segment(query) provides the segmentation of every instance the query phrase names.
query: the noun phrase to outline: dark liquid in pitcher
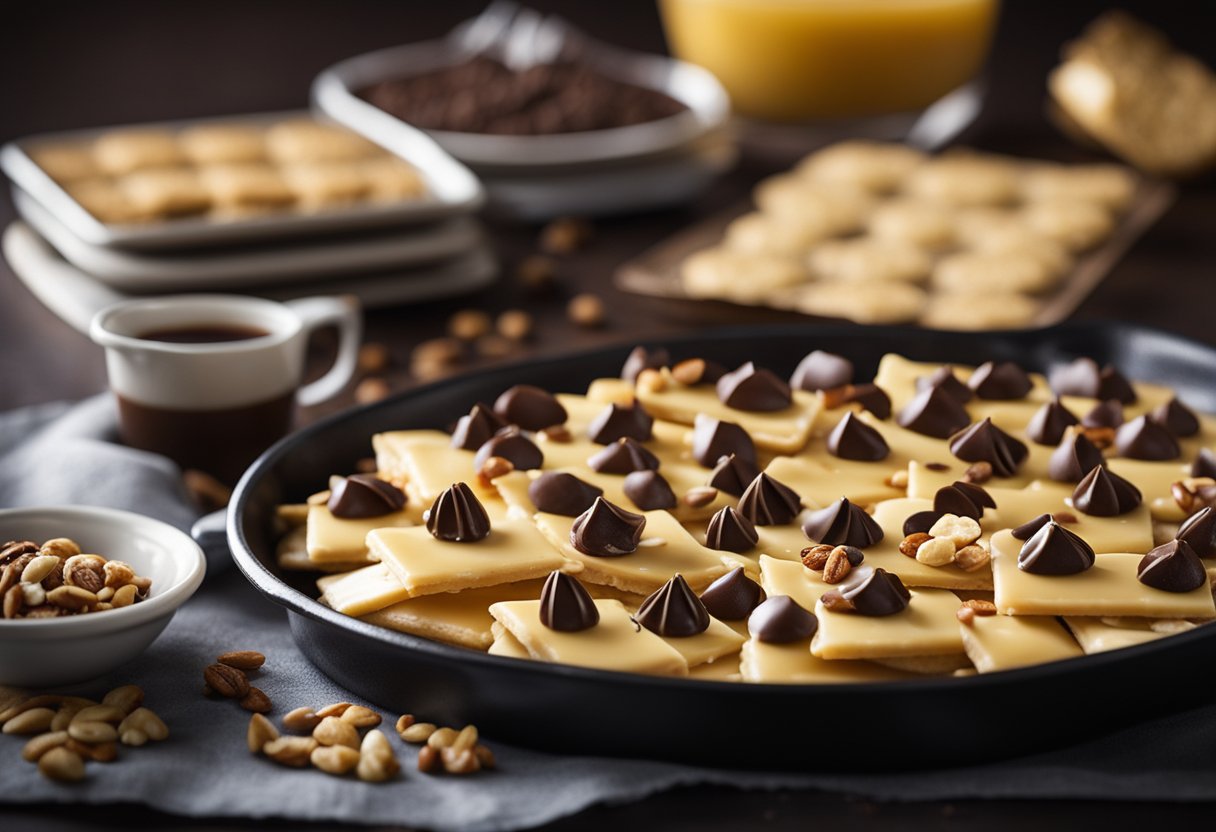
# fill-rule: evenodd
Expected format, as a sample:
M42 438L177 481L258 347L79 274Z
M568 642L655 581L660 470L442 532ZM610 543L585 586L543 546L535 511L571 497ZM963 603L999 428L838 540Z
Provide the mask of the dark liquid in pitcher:
M174 460L184 469L199 469L232 486L252 461L272 444L287 433L291 425L295 390L282 395L260 403L220 410L177 410L153 407L117 395L120 412L121 438L126 445L164 455Z
M268 332L257 327L225 324L199 324L154 330L142 333L138 337L142 339L162 342L195 344L200 343L217 343L247 340L267 336Z

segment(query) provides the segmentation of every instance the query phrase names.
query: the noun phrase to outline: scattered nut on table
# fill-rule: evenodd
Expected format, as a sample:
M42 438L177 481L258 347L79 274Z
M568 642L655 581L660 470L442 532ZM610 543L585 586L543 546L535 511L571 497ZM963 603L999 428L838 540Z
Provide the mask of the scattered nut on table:
M567 313L570 320L577 325L586 328L595 328L603 325L605 318L605 311L603 302L599 296L589 293L581 293L571 299L567 307Z

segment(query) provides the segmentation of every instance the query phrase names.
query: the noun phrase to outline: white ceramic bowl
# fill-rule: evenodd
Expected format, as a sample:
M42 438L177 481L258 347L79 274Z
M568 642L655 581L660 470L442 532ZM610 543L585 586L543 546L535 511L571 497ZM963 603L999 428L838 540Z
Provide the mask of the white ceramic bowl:
M60 618L25 620L0 620L0 684L42 688L92 679L138 656L155 640L182 604L200 587L206 570L203 551L188 535L158 520L117 509L85 507L0 509L0 541L29 539L39 542L60 536L76 540L84 551L128 562L138 574L152 579L148 598L125 608Z

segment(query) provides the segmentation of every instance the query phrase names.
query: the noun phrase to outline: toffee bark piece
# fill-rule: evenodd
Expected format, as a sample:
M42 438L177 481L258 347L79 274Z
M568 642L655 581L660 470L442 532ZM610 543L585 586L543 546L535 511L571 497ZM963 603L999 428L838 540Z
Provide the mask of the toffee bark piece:
M631 405L609 404L589 425L588 434L592 441L602 445L606 445L626 437L642 442L652 439L654 419L638 401Z
M1115 446L1119 455L1126 458L1153 461L1166 461L1178 458L1181 452L1178 442L1169 430L1151 419L1145 414L1122 425L1116 433Z
M922 392L927 389L936 388L948 394L961 404L969 402L974 396L973 390L955 376L954 368L949 365L943 365L927 376L919 377L916 381L916 390Z
M706 534L706 546L714 550L744 553L754 548L758 542L758 535L753 523L733 506L725 506L713 515L708 524Z
M540 468L543 464L544 456L540 448L515 427L508 427L500 431L478 448L474 458L474 468L479 471L490 457L499 457L510 461L516 470L531 470Z
M460 482L454 484L437 497L426 516L426 528L436 539L457 543L473 543L486 538L491 532L490 519L484 507L467 484Z
M883 420L890 419L892 412L892 406L891 399L884 390L872 383L850 386L842 403L856 403L879 419Z
M342 519L358 519L382 516L402 510L406 503L406 496L402 490L372 474L356 474L339 480L331 491L327 506L333 516Z
M1049 383L1053 391L1060 396L1069 395L1106 400L1115 399L1125 404L1134 403L1137 399L1136 393L1130 383L1113 365L1108 364L1100 369L1093 359L1079 358L1070 363L1057 367L1049 373Z
M1012 529L1010 533L1016 539L1020 541L1025 541L1031 538L1042 528L1053 520L1052 515L1044 513Z
M1137 569L1137 578L1142 584L1168 592L1179 593L1191 592L1208 583L1207 572L1198 555L1186 541L1175 539L1148 552L1139 563Z
M1092 549L1081 537L1066 529L1053 519L1046 523L1023 544L1018 555L1018 569L1034 574L1045 575L1068 575L1080 573L1092 567L1095 561L1095 555Z
M741 621L747 619L751 612L766 599L766 594L760 584L747 577L742 567L736 567L725 575L717 579L702 592L700 599L712 617L725 621Z
M945 440L969 425L971 421L966 409L956 398L939 386L930 386L918 393L900 412L897 422L900 426L920 434Z
M523 430L536 431L565 423L568 417L566 410L554 396L546 390L530 385L515 385L502 393L495 402L494 409L495 414L506 423L517 426Z
M1124 415L1123 404L1116 399L1110 399L1098 403L1081 418L1081 426L1093 428L1116 428L1124 423Z
M771 412L785 409L792 404L792 395L789 385L767 369L758 368L750 360L737 369L722 376L716 383L717 394L720 400L729 407L750 412Z
M890 449L884 438L877 430L861 421L851 411L846 413L829 435L826 442L828 452L839 458L856 461L872 462L881 461L889 455Z
M741 496L749 485L760 473L754 462L739 457L733 453L719 459L714 467L706 484L724 493L737 497Z
M954 456L966 462L986 462L990 464L995 475L1002 477L1012 477L1029 454L1027 446L997 427L990 418L985 418L951 437L949 447Z
M635 620L648 630L666 638L685 638L697 635L707 630L710 624L710 615L705 606L681 575L676 574L666 584L643 601L635 616Z
M1033 384L1028 374L1019 366L1011 361L995 362L989 361L977 368L969 378L967 385L980 399L1008 401L1023 399L1033 388Z
M583 554L599 557L615 557L629 554L636 551L647 521L643 515L632 513L612 504L602 497L597 497L591 507L577 517L572 524L570 535L571 546Z
M869 616L886 616L896 614L906 609L911 599L911 594L898 576L881 568L874 568L867 577L840 590L841 596L852 604L854 613Z
M768 598L757 606L748 617L748 630L752 637L763 643L782 644L796 642L810 638L818 630L818 620L815 615L797 604L790 596L781 595Z
M735 423L717 419L704 414L699 414L695 417L692 441L692 454L694 459L704 467L714 467L722 457L732 455L754 466L757 460L755 445L751 437L744 428Z
M852 383L855 371L853 363L845 357L821 350L816 350L803 357L791 377L789 383L792 388L813 392L820 390L839 388Z
M662 475L653 470L644 470L631 472L626 476L622 485L623 492L637 507L645 511L674 508L678 501L670 485Z
M1025 431L1029 439L1037 444L1046 445L1058 445L1064 436L1068 427L1079 424L1079 419L1061 403L1058 395L1038 410L1031 418Z
M482 403L476 403L467 415L460 417L452 433L451 447L467 450L475 451L507 425L497 417L489 406Z
M589 593L576 578L560 571L554 571L546 579L540 594L539 619L543 625L553 630L564 632L576 632L592 628L599 622L599 613Z
M861 508L852 504L847 498L843 498L823 509L812 512L802 526L803 533L812 541L825 545L854 547L858 549L864 549L881 541L884 535L881 526Z
M1199 419L1191 409L1175 397L1159 406L1152 411L1150 418L1170 431L1175 437L1184 438L1193 436L1199 433L1201 426Z
M603 489L587 482L570 473L560 472L544 472L528 484L528 496L539 511L563 516L576 517L590 507L597 497L603 496Z
M590 457L587 461L588 466L598 473L624 474L646 470L657 470L660 465L660 459L634 439L626 437L617 441Z
M1197 555L1202 558L1211 558L1216 557L1216 510L1210 507L1205 507L1188 518L1181 524L1175 538L1186 541Z
M754 524L759 526L784 525L791 523L801 511L801 498L792 489L762 471L749 485L740 498L738 505L739 512Z
M1050 479L1059 482L1078 482L1095 467L1105 466L1106 462L1102 452L1083 434L1078 432L1070 436L1066 435L1049 459L1048 472Z
M1197 478L1201 477L1216 478L1216 453L1207 448L1203 448L1199 452L1191 467L1191 476Z
M1131 482L1101 466L1095 466L1078 484L1072 495L1073 507L1085 514L1098 517L1113 517L1128 513L1142 504L1142 494Z
M659 369L670 365L671 359L669 352L664 348L657 348L650 350L642 346L636 346L630 353L621 369L620 378L630 382L635 382L639 374L646 369Z

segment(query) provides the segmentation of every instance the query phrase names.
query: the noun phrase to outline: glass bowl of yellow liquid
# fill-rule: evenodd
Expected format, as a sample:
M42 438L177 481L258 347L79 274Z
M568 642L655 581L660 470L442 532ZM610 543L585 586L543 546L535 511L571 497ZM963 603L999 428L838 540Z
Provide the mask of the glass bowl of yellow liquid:
M674 55L712 71L727 89L736 113L749 119L788 123L862 119L922 111L975 79L986 59L999 9L998 0L659 0L666 34Z

